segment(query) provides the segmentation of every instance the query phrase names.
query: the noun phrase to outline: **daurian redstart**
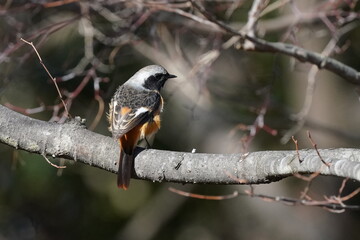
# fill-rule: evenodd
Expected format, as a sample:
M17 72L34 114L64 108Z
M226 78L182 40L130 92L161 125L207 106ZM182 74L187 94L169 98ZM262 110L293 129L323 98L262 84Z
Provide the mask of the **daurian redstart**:
M143 68L136 72L133 76L117 89L111 101L108 118L110 125L109 129L112 133L113 137L119 142L120 150L120 157L118 165L118 176L117 181L118 187L126 190L129 186L133 166L134 154L134 150L139 140L143 139L147 136L154 134L160 129L160 113L162 113L164 101L160 94L160 90L169 78L177 77L168 73L163 67L156 65L151 65Z

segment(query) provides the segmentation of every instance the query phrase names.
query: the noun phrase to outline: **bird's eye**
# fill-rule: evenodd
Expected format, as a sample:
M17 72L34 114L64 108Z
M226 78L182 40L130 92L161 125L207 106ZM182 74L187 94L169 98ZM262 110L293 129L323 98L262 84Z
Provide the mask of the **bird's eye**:
M160 73L156 74L155 75L156 80L158 80L158 81L162 79L163 74L158 74Z
M163 87L166 80L166 75L162 73L158 73L148 77L145 81L143 85L145 88L150 89L158 89L158 90L162 88Z

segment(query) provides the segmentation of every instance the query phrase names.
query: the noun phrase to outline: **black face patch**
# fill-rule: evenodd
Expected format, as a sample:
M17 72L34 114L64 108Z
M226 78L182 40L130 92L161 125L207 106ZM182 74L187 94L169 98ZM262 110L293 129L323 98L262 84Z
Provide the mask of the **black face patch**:
M149 78L145 80L144 85L145 88L152 90L159 90L164 86L165 82L167 79L167 75L158 73L154 75L149 77Z

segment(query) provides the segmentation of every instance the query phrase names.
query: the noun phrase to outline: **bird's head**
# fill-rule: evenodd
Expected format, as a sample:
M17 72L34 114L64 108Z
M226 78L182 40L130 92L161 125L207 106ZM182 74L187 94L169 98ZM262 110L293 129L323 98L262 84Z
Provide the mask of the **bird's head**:
M175 78L176 76L168 73L166 69L161 66L157 65L150 65L141 69L134 74L125 84L130 85L133 87L140 89L142 88L150 90L157 90L159 91L164 85L167 80L171 78Z

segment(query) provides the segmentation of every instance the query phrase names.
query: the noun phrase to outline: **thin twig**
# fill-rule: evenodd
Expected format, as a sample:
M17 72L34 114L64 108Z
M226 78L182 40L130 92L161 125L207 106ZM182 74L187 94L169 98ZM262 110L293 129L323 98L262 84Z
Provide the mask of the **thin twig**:
M318 171L311 174L311 175L307 177L307 176L302 175L298 173L295 173L292 175L304 181L311 181L316 177L320 175L320 171L319 173Z
M196 194L187 192L170 187L169 186L169 191L170 191L177 194L182 196L194 198L198 199L211 200L221 200L230 199L234 198L238 196L238 192L236 191L235 190L232 194L226 195L218 195L220 196L208 195Z
M29 44L34 50L37 55L41 65L42 65L46 72L53 82L55 86L61 101L64 107L66 115L70 117L70 115L66 104L64 100L60 90L56 82L56 78L53 77L45 65L39 53L33 43L25 40L26 39L20 38L20 40L27 44Z
M308 129L307 134L310 141L317 153L317 154L322 162L324 164L328 167L332 166L331 165L331 164L326 162L322 157L317 147L317 145L312 138L310 131Z
M273 196L253 193L255 192L252 186L250 190L246 190L242 193L235 191L231 194L227 195L213 196L215 195L208 195L196 194L180 190L170 187L168 190L179 195L192 198L207 200L218 200L218 201L235 198L239 196L247 196L255 198L259 198L264 201L271 202L280 202L287 205L297 205L317 207L321 207L331 212L336 213L341 213L347 210L360 210L360 205L345 205L343 202L353 197L360 192L360 188L357 189L350 194L346 196L341 198L337 201L330 199L326 199L322 201L311 200L305 199L300 199L278 196Z
M300 157L299 151L298 140L295 139L293 135L292 138L292 139L295 145L297 156L300 163L304 162L303 161Z
M298 173L295 173L292 175L302 180L307 182L307 183L303 191L301 191L300 199L304 199L307 198L308 200L311 199L308 194L308 193L310 190L311 185L313 180L320 175L320 172L315 172L311 174L311 175L307 177Z
M53 163L47 158L45 154L42 154L42 155L49 164L54 167L58 169L63 169L67 167L65 166L60 166Z
M244 40L248 40L254 43L255 49L245 49L243 44L241 47L245 50L251 50L267 52L273 52L282 54L293 57L297 59L302 62L308 62L315 65L320 69L326 69L338 75L349 82L353 84L360 85L360 74L357 70L346 65L334 59L327 57L325 57L318 53L312 52L300 47L290 44L279 42L271 42L244 34L233 29L227 25L217 20L213 15L208 12L200 5L194 0L190 0L193 6L202 14L209 20L214 23L230 35L237 36Z
M274 202L280 202L285 204L296 205L319 207L325 208L326 210L330 210L334 213L334 210L341 210L342 213L344 209L345 210L360 210L360 205L343 205L335 203L332 203L326 200L322 201L309 200L292 198L279 196L273 196L251 193L253 194L246 194L249 196L259 198L265 201ZM360 190L360 187L357 192L355 193L357 194ZM356 195L355 194L354 192L352 196ZM240 192L239 195L243 195Z
M101 97L100 95L95 95L95 99L98 103L99 107L98 105L98 110L96 115L94 119L89 128L90 130L94 130L100 121L104 111L104 101Z
M246 24L244 28L244 32L250 36L256 36L256 29L258 21L260 17L261 13L268 4L269 2L269 0L254 0L251 8L248 14L248 19Z
M288 133L284 134L283 139L282 137L282 142L287 142L290 136L302 129L306 122L306 118L310 111L313 101L315 93L315 89L317 80L316 76L320 69L317 65L312 65L309 71L307 79L308 81L306 90L304 103L302 108L300 112L293 116L296 121L296 125L289 130L288 129ZM329 57L335 50L340 36L346 33L350 29L344 28L333 34L334 35L321 53L321 56L325 58Z
M342 182L340 189L339 187L338 197L340 197L345 187L347 182L349 179L350 178L344 178Z

